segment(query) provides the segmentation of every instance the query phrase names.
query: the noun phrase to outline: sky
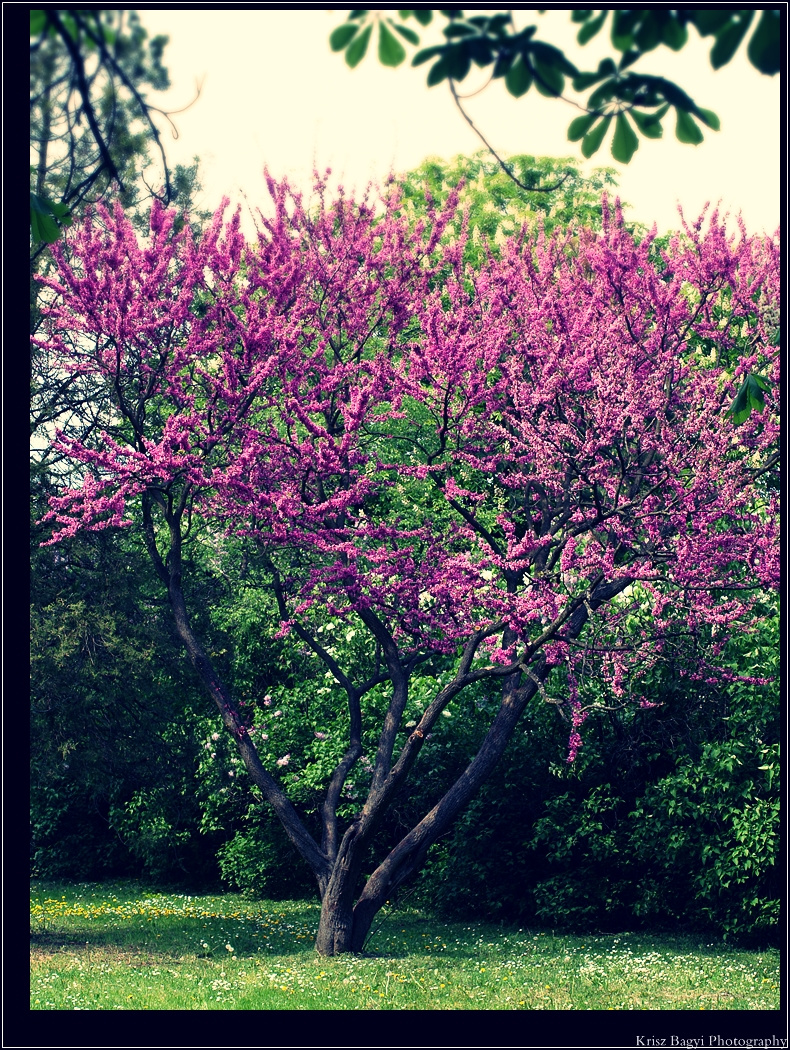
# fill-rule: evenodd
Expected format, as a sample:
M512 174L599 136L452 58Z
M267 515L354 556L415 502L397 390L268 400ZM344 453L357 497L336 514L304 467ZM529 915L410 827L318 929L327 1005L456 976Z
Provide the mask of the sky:
M172 116L179 137L160 119L169 164L188 163L199 155L203 191L199 205L212 211L226 195L249 211L265 204L267 194L262 169L309 193L314 168L332 167L334 179L361 195L369 181L382 182L388 174L416 168L428 155L447 159L482 147L452 102L446 83L428 89L425 79L429 65L411 68L408 61L396 69L382 67L373 47L354 71L328 46L329 33L345 20L346 10L279 10L145 9L138 12L149 33L171 37L163 57L173 85L167 93L150 92L149 100L166 111L181 110L201 91L191 107ZM636 69L674 80L702 107L714 110L722 120L720 132L704 129L705 141L697 147L676 142L672 117L665 118L663 140L641 139L638 151L627 167L611 158L608 140L589 162L581 156L580 144L567 141L567 127L578 111L561 101L542 98L534 89L514 100L497 80L466 104L470 115L499 153L577 158L586 172L599 165L615 168L627 217L665 231L679 227L678 204L692 221L709 201L736 216L740 212L750 233L775 232L780 216L781 79L762 75L749 64L743 44L731 63L715 72L708 61L712 38L700 39L692 28L687 46L677 54L662 46L642 59ZM538 24L537 38L558 45L580 68L591 69L613 49L604 32L583 48L577 46L568 10L514 11L517 27ZM439 41L436 25L422 30L412 19L407 24L420 31L422 45Z

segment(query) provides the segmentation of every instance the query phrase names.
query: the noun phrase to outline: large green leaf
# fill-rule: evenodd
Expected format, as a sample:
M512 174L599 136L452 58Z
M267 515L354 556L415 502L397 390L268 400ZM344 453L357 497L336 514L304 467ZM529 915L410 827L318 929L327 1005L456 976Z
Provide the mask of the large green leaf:
M620 162L625 164L629 163L639 144L638 138L624 113L619 113L616 119L615 131L611 146L612 157Z
M571 141L577 141L583 138L592 126L593 123L598 119L596 114L586 114L574 119L569 126L567 138Z
M366 53L372 30L372 26L368 25L356 36L346 50L345 62L352 68L356 67L362 59Z
M726 27L718 32L710 57L714 69L720 68L731 60L734 54L744 37L753 17L753 11L741 10L737 14Z
M416 32L406 27L395 24L392 26L400 35L410 43L414 45L419 44L419 37Z
M583 140L581 149L583 156L589 159L600 147L609 125L611 121L611 116L604 116L601 121L586 134Z
M678 51L682 49L686 44L688 40L688 29L675 17L673 12L667 12L667 17L662 27L661 36L662 42L668 46L673 50Z
M536 59L534 64L536 76L535 81L537 90L546 97L558 97L564 89L564 76L558 67Z
M579 44L584 45L600 31L607 16L609 10L603 10L598 16L590 20L585 19L585 23L579 31L577 38ZM593 13L588 11L588 15Z
M467 46L461 42L457 42L449 47L446 54L446 61L449 74L454 80L460 81L464 79L470 70L471 62L471 56Z
M359 28L358 24L353 24L345 23L334 30L330 36L330 48L334 51L339 51L344 50L351 40L356 34Z
M676 134L677 139L681 142L689 144L698 144L702 142L704 137L701 131L690 114L681 109L677 109Z
M31 233L34 241L52 244L59 239L62 226L70 226L73 222L73 218L67 206L61 203L54 203L31 192L30 197L30 213Z
M424 49L423 49L416 53L412 61L412 66L417 66L429 60L439 54L443 54L445 50L445 45L435 45Z
M694 114L705 124L714 130L720 130L720 119L713 111L699 107L695 107Z
M427 81L428 86L433 86L439 83L448 77L449 73L447 66L446 59L443 57L432 66L428 74Z
M726 25L732 15L731 11L724 9L709 9L704 9L694 10L690 12L691 17L690 20L696 27L702 36L713 34Z
M634 9L617 9L613 14L611 37L612 43L617 50L625 52L632 48L634 31L642 12Z
M661 27L654 12L648 11L643 13L642 20L635 33L635 42L638 48L642 51L648 51L653 49L657 46L661 39Z
M383 65L393 67L400 65L406 57L406 50L382 20L379 24L379 36L378 53L379 59Z
M744 379L728 411L735 427L746 421L753 411L762 411L765 405L763 391L769 389L769 383L763 378L749 373Z
M657 139L662 137L663 133L659 115L655 113L648 114L635 109L629 110L629 115L636 125L642 135L649 138Z
M528 91L532 83L532 76L521 56L518 56L505 77L505 82L508 92L515 97L521 97Z
M781 19L779 10L763 10L760 20L747 48L747 54L752 64L761 72L767 75L774 75L780 71L780 37Z

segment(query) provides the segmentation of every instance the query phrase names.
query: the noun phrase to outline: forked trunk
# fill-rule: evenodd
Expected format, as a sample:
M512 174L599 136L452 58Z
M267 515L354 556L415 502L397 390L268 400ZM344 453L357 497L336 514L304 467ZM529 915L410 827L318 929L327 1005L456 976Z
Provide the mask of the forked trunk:
M315 944L316 949L321 956L334 956L348 952L357 953L362 951L375 912L361 916L355 906L355 893L361 869L360 846L353 834L345 836L339 854L334 864L332 874L322 900L322 909Z

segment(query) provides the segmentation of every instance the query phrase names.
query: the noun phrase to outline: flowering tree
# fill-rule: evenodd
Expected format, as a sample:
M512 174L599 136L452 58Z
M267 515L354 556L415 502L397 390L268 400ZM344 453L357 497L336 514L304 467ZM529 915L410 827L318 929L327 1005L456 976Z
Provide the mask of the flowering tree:
M361 950L375 914L426 856L491 771L529 702L551 702L568 718L572 761L588 714L578 683L591 669L608 680L621 703L644 704L638 678L678 636L716 631L714 648L749 615L756 595L778 581L776 502L770 474L776 462L778 239L728 237L717 215L689 227L661 252L649 236L637 245L605 203L602 233L581 230L512 239L474 273L463 265L463 240L443 237L455 200L414 227L394 191L380 205L328 199L319 180L314 208L270 178L273 209L252 246L221 210L199 241L155 202L145 244L120 210L98 210L54 249L59 276L44 280L52 299L38 347L67 372L102 381L115 406L102 429L56 439L79 475L77 484L51 500L52 543L79 530L126 526L140 530L170 602L177 632L254 782L314 874L323 903L316 945L324 955ZM184 545L197 536L238 536L265 571L279 612L279 631L309 647L347 698L347 736L324 786L318 835L289 799L283 781L289 754L267 770L256 745L255 704L238 704L193 628L183 570ZM373 837L442 714L462 692L483 681L497 692L489 731L459 777L362 881ZM345 662L320 632L327 616L356 632L353 661ZM746 375L755 377L764 400L740 423L729 406ZM338 813L351 774L368 782L367 796L350 816Z

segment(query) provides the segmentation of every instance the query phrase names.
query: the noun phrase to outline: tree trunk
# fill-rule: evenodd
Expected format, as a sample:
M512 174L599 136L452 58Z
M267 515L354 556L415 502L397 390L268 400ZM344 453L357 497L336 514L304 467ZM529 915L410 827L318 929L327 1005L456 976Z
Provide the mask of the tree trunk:
M348 952L358 952L362 950L370 923L363 930L356 918L355 893L359 881L367 837L359 834L359 823L355 823L345 834L334 862L330 879L322 898L322 909L315 944L316 949L322 956L332 956Z

